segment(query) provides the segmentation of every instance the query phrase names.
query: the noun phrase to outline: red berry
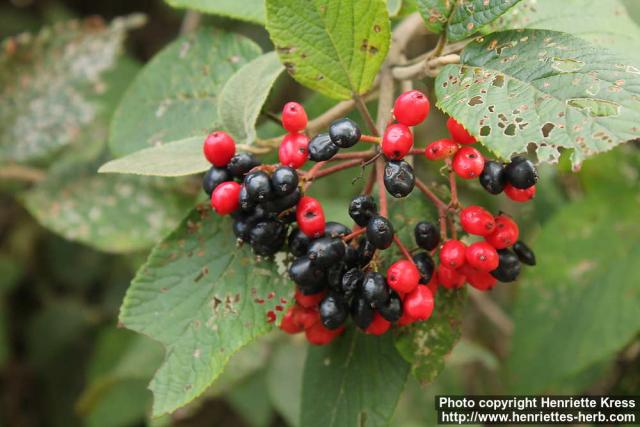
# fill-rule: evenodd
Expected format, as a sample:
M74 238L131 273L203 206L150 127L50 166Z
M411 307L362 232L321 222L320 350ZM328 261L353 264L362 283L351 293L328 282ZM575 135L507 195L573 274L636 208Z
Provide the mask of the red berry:
M294 315L293 313L294 321L304 329L307 329L311 327L315 324L320 322L320 315L318 310L314 308L305 308L297 304L293 307Z
M485 160L481 153L473 147L461 147L456 153L453 159L453 169L462 179L471 179L478 178L484 168Z
M466 277L457 270L446 267L447 266L439 265L437 271L438 283L448 289L455 289L460 288L465 285Z
M485 291L489 290L493 288L497 282L497 279L488 272L484 271L480 271L468 265L464 265L461 271L465 276L469 284L473 287L481 291Z
M439 286L437 274L432 274L432 278L431 279L426 285L431 291L434 297L435 297L436 294Z
M425 152L425 156L430 160L441 160L445 158L449 157L455 154L459 150L459 145L453 141L449 139L441 139L431 143L426 147Z
M297 321L296 317L295 306L291 306L287 311L284 316L280 324L280 329L289 334L294 334L300 332L304 329L302 325Z
M434 306L434 300L432 292L427 286L420 285L406 296L403 302L403 309L412 317L418 320L426 320L431 316Z
M225 132L221 131L215 131L208 135L204 142L203 149L204 154L208 161L217 167L223 167L227 165L230 159L234 156L236 148L235 142L231 136Z
M283 139L278 152L279 156L279 160L282 165L291 167L297 169L304 165L308 158L308 148L309 138L303 134L287 134Z
M345 330L344 326L339 327L338 329L332 330L328 329L323 326L321 322L317 322L311 327L306 329L305 332L306 337L309 343L316 345L325 345L331 342Z
M406 260L400 260L391 265L387 271L387 282L391 288L402 294L408 293L415 289L420 279L420 274L417 268L413 262Z
M465 253L467 264L476 269L481 271L488 272L495 270L499 264L499 256L495 248L488 243L483 241L476 242L468 246Z
M479 206L470 206L460 211L460 217L461 225L464 231L470 234L482 236L490 234L495 228L494 216L489 212Z
M296 215L296 219L300 229L304 234L312 238L317 238L323 236L326 223L324 213L321 205L319 201L309 196L303 196L297 204Z
M397 121L407 126L416 126L425 120L429 113L430 109L430 102L426 95L416 89L402 94L396 99L394 107L394 115Z
M465 262L465 258L466 246L459 240L452 240L447 241L442 244L440 251L440 260L441 264L449 268L456 269L462 266Z
M465 128L452 117L450 117L447 122L447 127L453 139L457 142L461 144L475 144L476 140Z
M301 306L305 308L313 308L317 307L320 302L321 302L325 295L325 291L310 295L305 295L296 287L295 295L295 299L297 303Z
M391 326L390 322L385 319L380 313L376 312L374 315L373 321L370 324L365 330L365 333L375 335L383 335Z
M526 189L519 189L515 187L508 183L505 186L504 191L508 198L514 201L519 202L526 202L534 198L536 191L536 186L534 185Z
M519 229L516 223L509 217L505 215L498 215L495 219L496 226L494 232L489 235L485 236L485 240L496 249L503 249L511 246L517 242L519 235Z
M409 314L406 310L404 310L402 315L398 321L396 323L397 326L403 326L408 325L417 321L417 319L416 319L410 315Z
M307 115L302 105L296 102L289 102L285 104L282 113L282 125L288 132L293 133L301 132L306 128L308 120Z
M239 207L239 195L242 187L238 182L229 181L218 185L211 195L211 206L219 215L226 215L235 212Z
M388 160L400 160L409 152L413 144L413 135L408 127L402 124L392 124L387 127L384 134L382 142L382 149Z

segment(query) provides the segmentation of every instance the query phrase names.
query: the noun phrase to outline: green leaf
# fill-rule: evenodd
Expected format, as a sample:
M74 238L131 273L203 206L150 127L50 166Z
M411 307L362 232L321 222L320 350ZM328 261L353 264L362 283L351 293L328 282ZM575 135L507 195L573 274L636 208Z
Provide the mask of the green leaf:
M77 241L107 252L129 252L150 247L176 226L193 204L193 197L176 191L172 183L155 178L121 176L95 175L94 166L80 166L74 162L68 166L48 175L46 179L24 195L25 207L43 226L70 240Z
M211 29L203 28L173 42L154 57L142 70L127 91L115 113L111 124L110 149L118 156L123 156L142 149L196 136L205 135L214 127L219 125L217 114L217 99L222 87L231 76L246 63L260 54L260 49L255 43L241 36Z
M143 149L121 158L109 161L100 167L98 173L114 173L172 177L191 175L203 172L209 169L211 165L203 155L202 147L205 135L188 138L154 147Z
M519 286L519 293L514 312L515 329L509 366L512 376L514 391L528 393L543 391L581 373L596 364L605 361L631 341L640 332L640 317L637 312L640 305L640 270L636 267L640 261L640 229L637 225L637 200L624 194L613 196L608 188L608 193L595 193L582 201L568 205L546 223L540 235L533 244L538 258L538 266L526 272L524 283Z
M107 27L99 20L65 22L42 30L36 35L25 34L5 40L0 49L0 108L0 161L27 162L41 160L70 144L79 141L82 136L80 130L93 122L105 106L96 98L105 91L104 74L115 66L128 30L140 26L144 20L139 14L116 19Z
M371 87L388 50L390 41L390 25L386 3L382 0L267 0L267 28L283 63L291 75L302 84L327 96L338 99L346 99L366 93Z
M460 338L463 311L466 299L466 292L458 290L451 291L441 287L435 297L435 307L432 317L426 321L412 324L402 328L396 342L396 346L402 355L411 365L413 375L424 384L433 381L444 368L444 359L452 350Z
M165 362L155 375L150 387L154 394L153 416L169 413L188 403L201 394L220 374L231 356L248 343L271 329L266 313L285 303L281 299L290 297L291 285L274 263L257 262L249 247L237 248L230 218L215 217L210 208L201 206L185 219L179 228L153 250L146 264L138 273L127 293L120 314L120 321L128 328L146 335L164 344L167 350Z
M390 17L395 17L399 14L401 10L403 5L403 1L401 0L386 0L388 13Z
M480 28L496 19L520 1L521 0L464 0L458 2L452 11L447 28L447 38L451 41L458 41L471 36L477 32Z
M263 25L265 16L264 4L264 0L244 0L240 1L234 0L165 0L172 6L178 8L185 8L199 11L205 13L224 16L239 20L251 22Z
M267 387L265 371L261 370L245 380L245 382L239 384L230 390L225 396L227 401L242 418L252 427L267 427L272 424L273 419L275 415L270 400L265 398L265 392Z
M256 137L255 125L263 105L266 100L271 88L284 69L275 52L270 52L259 57L246 64L227 81L220 94L218 101L218 116L225 129L232 135L237 143L253 143Z
M422 17L428 30L436 34L444 33L449 18L454 7L453 0L416 0L418 10Z
M393 344L393 338L390 333L383 336L369 336L351 328L329 346L309 348L305 365L301 417L300 425L307 427L324 427L365 425L371 427L388 425L406 381L409 366L398 353Z
M300 425L300 419L304 365L307 352L307 347L304 342L300 342L295 340L288 340L275 346L267 371L267 388L270 400L278 412L286 421L289 426L296 427Z
M499 156L505 158L535 146L539 161L557 161L560 148L573 149L571 160L575 167L589 156L612 149L617 145L637 138L640 119L640 70L614 52L594 46L588 42L565 33L537 30L524 30L495 33L478 39L466 47L462 55L462 65L450 65L444 68L436 80L436 91L439 107L459 121L486 146Z

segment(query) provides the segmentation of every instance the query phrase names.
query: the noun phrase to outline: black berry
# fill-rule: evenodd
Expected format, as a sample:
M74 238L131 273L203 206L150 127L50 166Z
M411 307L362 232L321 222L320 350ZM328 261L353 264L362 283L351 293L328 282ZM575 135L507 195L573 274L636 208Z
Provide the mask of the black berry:
M399 296L395 291L391 291L390 294L389 299L386 304L377 307L378 311L382 317L388 321L393 322L398 321L402 315L402 302Z
M347 235L351 233L351 229L340 223L331 221L326 223L325 228L325 235L331 237L342 237Z
M513 246L513 250L516 254L521 262L528 265L532 266L536 266L536 259L535 254L525 243L521 241L517 241Z
M419 252L412 257L415 264L420 274L420 283L425 284L429 283L433 276L435 268L435 264L431 256L426 252Z
M301 292L305 295L310 295L318 293L325 289L326 285L325 280L326 278L323 270L312 265L310 260L306 257L299 257L293 261L288 270L289 276L298 286Z
M286 228L284 224L277 220L270 220L257 223L251 230L249 234L252 247L255 253L262 256L269 256L274 254L280 250L284 244L286 237Z
M358 248L348 244L345 251L344 262L346 266L350 268L355 267L360 267L360 255L358 251Z
M232 178L228 171L224 168L219 168L213 165L205 174L203 178L202 185L204 192L210 196L217 186L222 183L231 180Z
M341 290L345 295L350 296L354 294L361 287L364 277L364 273L358 268L350 268L343 276L341 282Z
M505 168L504 172L506 181L507 181L514 187L518 189L527 189L535 185L538 179L538 173L533 163L529 160L520 156L515 156Z
M250 153L243 153L238 153L233 156L227 165L227 169L231 175L235 178L239 179L243 179L244 175L248 172L255 167L260 165L259 161L254 155Z
M288 239L288 246L290 251L294 256L299 257L303 256L307 254L308 248L312 240L304 233L300 229L296 227L291 232Z
M271 180L268 174L262 171L254 171L246 175L244 179L244 184L243 186L246 190L247 195L250 201L262 202L271 198L273 191L271 185Z
M423 249L430 251L434 250L438 245L440 241L440 236L439 231L436 225L430 222L426 221L421 221L416 224L414 231L415 240L417 245Z
M327 268L326 272L327 282L330 288L341 293L342 279L346 269L346 266L342 263L336 263Z
M495 195L500 194L504 189L506 183L505 181L504 166L500 163L493 161L486 161L482 172L479 177L479 181L486 191Z
M412 168L410 164L403 160L397 161L390 161L386 163L384 171L384 185L387 190L393 197L400 198L405 197L411 193L415 185L415 176Z
M353 298L350 309L352 318L355 324L360 328L364 330L370 325L373 320L375 312L370 303L365 299L363 295L357 295Z
M302 196L298 188L295 191L285 196L269 200L263 203L264 209L268 211L268 212L279 213L292 208L296 206Z
M331 139L328 133L321 133L314 137L309 143L308 147L309 157L311 160L316 162L329 160L338 152L339 148Z
M500 281L506 283L515 281L519 275L521 268L521 264L516 254L507 249L498 249L499 259L499 267L495 270L491 271L491 275Z
M366 237L378 249L385 249L389 247L393 241L394 234L394 230L393 226L389 220L381 216L375 216L370 219L367 225Z
M336 293L329 293L321 302L319 307L321 323L328 329L336 329L344 323L349 313L349 309L347 301L340 295Z
M366 226L373 215L377 214L377 208L375 200L371 196L361 195L352 199L349 206L349 214L356 224L362 227Z
M361 132L357 124L353 121L347 118L343 118L335 121L330 125L329 132L331 141L340 148L348 148L357 144L361 136Z
M308 250L307 255L314 265L317 265L323 267L328 267L342 259L345 253L345 243L339 238L322 237L313 241L310 245Z
M376 272L367 272L364 277L362 287L362 292L365 300L377 307L386 304L389 299L389 288L383 275Z
M248 192L245 186L242 186L239 195L239 205L241 210L245 212L250 212L256 207L257 203L254 199L250 197Z
M237 239L244 242L250 240L250 232L256 221L256 220L253 216L244 214L245 215L240 215L235 218L233 224L232 229Z
M281 166L274 171L271 177L271 182L274 193L278 196L286 196L298 189L299 178L297 173L294 169L287 166Z
M362 237L359 241L358 251L359 259L359 266L363 267L369 264L373 258L376 251L376 247L369 241L368 241L366 237Z

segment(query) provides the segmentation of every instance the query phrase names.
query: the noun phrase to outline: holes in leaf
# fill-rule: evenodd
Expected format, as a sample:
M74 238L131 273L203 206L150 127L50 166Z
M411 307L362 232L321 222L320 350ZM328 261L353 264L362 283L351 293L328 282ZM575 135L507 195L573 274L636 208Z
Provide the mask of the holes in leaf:
M495 87L500 87L500 88L504 86L504 80L505 80L503 75L498 75L493 79L492 84Z
M489 136L491 132L491 127L489 126L482 126L480 130L480 136L485 137Z
M516 130L516 125L512 123L513 124L509 124L504 131L504 134L508 136L515 136Z
M548 138L551 132L555 127L555 124L548 122L544 124L541 130L544 138Z
M484 102L481 96L474 96L468 101L468 105L472 107L475 106L483 104Z

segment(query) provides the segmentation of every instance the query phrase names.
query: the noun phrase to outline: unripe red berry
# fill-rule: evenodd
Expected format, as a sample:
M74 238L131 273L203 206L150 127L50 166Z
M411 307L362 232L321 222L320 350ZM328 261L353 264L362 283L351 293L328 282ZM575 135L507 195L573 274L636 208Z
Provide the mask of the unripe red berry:
M442 244L440 251L440 260L441 264L449 268L456 269L462 266L465 262L465 257L466 247L462 241L453 239L447 241Z
M296 286L295 297L296 303L305 308L312 308L317 307L320 302L321 302L325 295L324 291L314 294L308 295L304 295Z
M430 110L430 102L426 95L416 89L402 94L396 99L394 106L394 115L397 121L407 126L416 126L426 119Z
M427 320L432 314L434 307L434 300L432 292L427 286L419 285L410 293L406 296L403 302L403 309L412 317L418 320Z
M438 283L448 289L455 289L460 288L464 285L466 281L466 277L461 273L457 270L446 267L447 266L439 265L437 271Z
M403 310L403 313L399 320L395 324L400 327L403 326L408 325L417 321L417 319L413 317L405 310Z
M481 271L488 272L495 270L499 264L499 257L495 248L485 241L480 241L472 244L467 247L465 254L467 264L476 269Z
M519 229L516 223L509 217L505 215L498 215L495 219L496 226L494 232L489 235L485 236L485 240L492 246L497 249L503 249L511 246L517 242L519 235Z
M296 215L296 220L301 231L306 235L312 238L316 238L321 237L324 233L326 223L324 213L321 205L319 201L309 196L303 196L297 204Z
M492 233L495 228L495 224L494 217L491 213L479 206L470 206L463 209L460 213L460 217L461 225L464 231L470 234L484 236Z
M468 283L473 287L481 291L487 291L493 288L497 282L497 279L488 272L478 270L468 265L466 265L460 270L462 274L464 274Z
M476 140L465 128L452 117L450 117L447 122L447 127L453 139L457 142L461 144L475 144Z
M223 131L215 131L208 135L204 142L203 149L204 154L208 161L217 167L223 167L227 165L235 153L236 147L234 140L230 135Z
M400 160L409 152L413 144L413 135L408 127L402 124L391 124L386 129L383 137L381 146L384 154L390 160Z
M387 272L387 282L391 288L401 294L409 293L415 289L420 279L420 274L417 268L413 262L406 260L399 260L390 266Z
M391 323L382 317L381 313L375 312L373 320L370 324L365 330L365 333L373 335L382 335L387 332L391 325Z
M534 185L526 189L519 189L515 187L508 183L505 185L504 192L508 198L514 201L519 202L526 202L534 198L536 193L536 186Z
M455 154L459 150L459 145L455 142L449 139L441 139L431 143L426 147L425 152L425 156L430 160L441 160L451 156Z
M431 279L426 285L431 291L434 297L435 298L439 285L438 281L438 277L436 273L434 272Z
M304 331L308 342L314 345L325 345L330 343L337 337L344 332L345 328L342 326L336 329L332 330L324 327L321 322L317 322L312 326Z
M213 192L211 198L211 207L220 215L226 215L235 212L239 207L239 196L242 186L236 182L230 181L220 184Z
M452 165L455 172L463 179L471 179L478 178L483 171L485 162L484 158L480 152L474 148L466 146L459 149L454 156Z
M296 102L289 102L285 104L282 113L282 125L288 132L293 133L301 132L306 128L308 120L307 115L302 105Z
M280 329L289 334L295 334L304 330L303 326L299 323L295 317L296 313L295 312L295 306L291 306L284 315L280 324Z
M287 134L283 139L278 151L279 160L282 165L291 167L297 169L304 165L308 158L308 148L309 138L303 134Z

